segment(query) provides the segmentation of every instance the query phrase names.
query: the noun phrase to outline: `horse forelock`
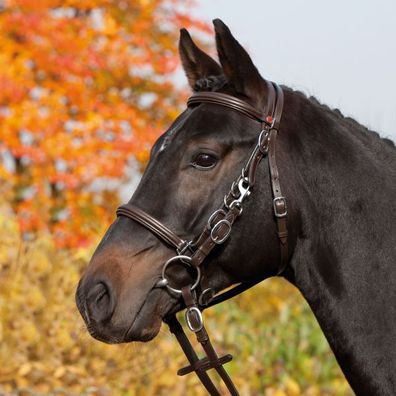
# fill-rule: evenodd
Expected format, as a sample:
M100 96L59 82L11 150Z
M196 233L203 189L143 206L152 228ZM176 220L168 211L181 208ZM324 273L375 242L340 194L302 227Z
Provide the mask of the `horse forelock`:
M194 89L195 92L214 91L218 91L224 88L228 83L224 75L216 75L218 76L210 75L212 76L207 76L198 80L195 84Z

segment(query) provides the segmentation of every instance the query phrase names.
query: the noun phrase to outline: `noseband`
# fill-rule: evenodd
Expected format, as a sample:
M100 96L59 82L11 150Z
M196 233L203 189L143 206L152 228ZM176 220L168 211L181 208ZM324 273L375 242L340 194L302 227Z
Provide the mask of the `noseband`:
M204 260L216 246L225 243L231 233L233 224L242 213L244 201L251 193L255 184L258 165L263 158L268 155L269 168L273 200L272 205L277 228L281 257L278 275L284 271L288 263L287 201L281 192L275 154L275 144L283 108L283 91L276 83L267 82L268 92L268 100L267 107L263 114L246 102L227 94L215 92L196 92L189 98L187 103L190 108L205 103L221 105L235 110L260 123L260 131L256 144L238 178L233 182L229 192L225 195L221 206L211 214L201 234L189 241L181 238L159 221L130 203L120 206L117 210L117 216L127 217L141 224L166 243L176 249L177 255L167 260L163 267L161 279L157 282L156 287L166 287L169 292L182 297L186 308L185 317L188 328L195 333L206 354L205 358L200 360L174 314L164 319L177 339L191 365L178 370L178 376L195 372L211 396L221 395L206 371L214 368L223 380L231 395L237 396L238 392L223 366L233 358L230 354L219 358L213 347L203 323L202 310L224 301L259 283L262 280L241 283L228 290L216 295L208 285L209 281L205 275ZM166 275L169 267L176 262L195 269L195 278L192 284L179 289L171 285Z

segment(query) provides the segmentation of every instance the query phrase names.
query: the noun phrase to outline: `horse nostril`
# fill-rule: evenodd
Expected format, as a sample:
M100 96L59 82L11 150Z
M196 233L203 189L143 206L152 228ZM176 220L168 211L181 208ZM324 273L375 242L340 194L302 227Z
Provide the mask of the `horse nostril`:
M99 282L93 286L90 290L87 295L86 302L90 318L97 322L104 322L110 318L114 310L115 305L114 300L114 296L109 285L103 282Z
M102 301L102 305L108 303L109 297L108 291L106 287L102 284L98 285L104 290L100 290L100 288L99 287L98 294L95 300L96 305L99 305Z

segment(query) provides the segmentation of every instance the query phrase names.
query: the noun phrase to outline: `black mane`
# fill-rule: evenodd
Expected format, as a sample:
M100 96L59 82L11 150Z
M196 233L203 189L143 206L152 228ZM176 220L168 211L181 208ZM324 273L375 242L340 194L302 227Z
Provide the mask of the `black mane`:
M372 137L377 139L391 147L396 148L395 144L391 139L379 136L380 134L368 128L349 116L345 116L338 108L333 109L322 103L316 98L313 96L308 97L306 94L300 91L295 91L288 87L282 86L283 89L293 92L303 98L307 99L327 113L337 117L345 122L349 123L351 127L358 129L363 133L367 134ZM217 76L209 76L198 80L194 87L194 91L198 92L217 91L222 90L235 95L235 91L222 74Z
M298 93L308 99L313 103L328 113L332 113L334 115L350 124L353 128L360 129L364 133L366 133L378 139L392 147L396 147L394 142L388 138L381 137L379 133L368 128L357 121L351 117L345 115L337 108L333 109L326 105L322 103L316 98L313 96L308 97L302 92L298 91Z

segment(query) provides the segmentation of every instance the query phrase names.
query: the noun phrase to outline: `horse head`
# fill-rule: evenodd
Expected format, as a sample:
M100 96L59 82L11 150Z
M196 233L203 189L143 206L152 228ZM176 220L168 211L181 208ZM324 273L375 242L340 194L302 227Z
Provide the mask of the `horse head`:
M199 311L201 298L208 289L209 303L213 295L234 284L248 285L281 273L299 289L312 308L350 384L357 394L392 395L396 392L395 305L396 297L395 190L396 160L394 144L341 114L298 92L278 87L262 78L247 53L220 20L214 20L219 64L196 46L186 30L182 30L179 47L182 63L194 95L189 99L187 108L153 146L149 162L139 186L129 202L117 210L118 217L104 236L79 284L76 296L77 304L91 334L100 340L111 343L151 340L158 333L161 323L186 306L189 313ZM218 394L201 372L207 361L194 363L195 356L189 361L211 394ZM198 333L199 315L186 317L196 323L188 326ZM214 356L211 367L219 368L225 361ZM231 384L228 388L237 395Z
M199 235L211 216L221 204L232 183L240 173L261 131L261 123L236 111L214 103L201 103L187 108L157 141L152 148L149 162L139 185L129 202L161 222L187 242ZM96 250L77 290L77 304L91 334L102 341L113 343L150 340L158 333L163 319L170 313L181 309L183 305L179 295L157 286L165 262L174 256L174 250L141 224L121 215L109 228ZM272 209L268 165L263 165L258 171L260 182L255 187L255 195L260 197L245 204L243 216L235 222L232 234L225 243L216 247L203 263L207 286L216 293L233 284L267 278L278 273L280 254ZM182 28L179 45L180 56L190 86L194 92L220 92L241 100L262 111L267 105L269 85L261 76L247 53L219 19L214 21L219 64L195 45L187 31ZM177 289L195 282L196 270L181 263L176 263L167 270L167 280Z

